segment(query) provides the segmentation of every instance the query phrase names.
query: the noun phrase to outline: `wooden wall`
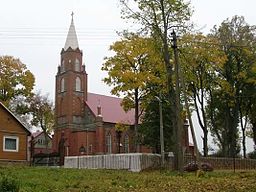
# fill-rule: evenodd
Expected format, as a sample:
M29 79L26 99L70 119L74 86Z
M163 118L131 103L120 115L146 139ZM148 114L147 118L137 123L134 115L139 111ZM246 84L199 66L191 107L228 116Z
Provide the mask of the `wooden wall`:
M27 139L28 131L26 131L24 127L18 122L16 118L13 117L11 113L5 109L1 104L0 107L0 160L27 160ZM4 136L14 136L18 137L18 150L19 151L15 152L4 151L3 147L4 141Z

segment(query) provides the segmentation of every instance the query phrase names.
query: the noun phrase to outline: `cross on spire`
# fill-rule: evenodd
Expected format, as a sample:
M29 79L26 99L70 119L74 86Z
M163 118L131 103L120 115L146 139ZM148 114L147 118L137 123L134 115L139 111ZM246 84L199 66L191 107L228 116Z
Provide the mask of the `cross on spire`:
M71 17L72 15L72 19L73 21L74 12L72 10Z
M73 19L74 14L73 10L71 14L72 17L71 22L68 33L66 40L66 42L64 48L65 51L70 47L74 50L78 48L79 48L78 43L76 32Z

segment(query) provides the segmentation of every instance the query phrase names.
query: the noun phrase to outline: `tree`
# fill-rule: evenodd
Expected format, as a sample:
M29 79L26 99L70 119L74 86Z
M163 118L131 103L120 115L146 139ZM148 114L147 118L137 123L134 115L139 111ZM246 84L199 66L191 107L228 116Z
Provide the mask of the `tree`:
M26 97L31 95L34 85L35 79L33 74L27 69L25 64L23 64L20 60L15 58L11 56L1 56L0 59L0 101L4 103L8 108L10 101L20 96L22 96Z
M256 59L255 52L255 26L249 26L245 21L243 17L235 16L230 20L225 20L218 29L216 26L211 34L220 40L221 46L227 57L227 59L221 71L218 72L219 78L219 85L221 89L215 90L212 94L212 98L220 101L222 103L218 107L218 112L215 108L215 117L220 117L224 120L212 119L213 121L221 123L221 128L225 133L222 139L226 143L223 143L223 154L227 156L234 156L239 150L238 144L239 138L238 127L239 121L242 128L243 147L244 155L246 154L245 139L245 127L243 122L247 112L245 112L246 107L245 106L247 102L243 102L250 96L243 94L247 92L245 89L248 84L255 82L250 74L255 66ZM212 101L216 107L217 103Z
M54 114L53 103L49 100L47 95L41 95L40 92L39 92L29 99L29 103L28 110L32 116L31 124L35 126L39 126L42 130L45 136L46 146L47 149L48 147L48 136L51 132L53 128L54 122Z
M142 31L154 37L161 51L165 66L167 77L168 99L171 105L171 110L170 114L176 114L176 116L172 116L172 121L175 133L176 133L180 130L182 130L182 126L176 126L181 124L180 114L175 113L176 109L175 106L180 105L174 103L175 99L174 78L174 73L173 64L171 61L170 45L171 41L171 33L174 27L181 29L185 29L186 23L190 18L191 14L191 10L188 3L186 3L182 0L175 0L171 1L167 0L137 0L131 1L136 5L134 6L130 5L128 0L120 0L123 6L122 13L124 18L134 20L138 22L142 27ZM181 138L178 138L176 134L175 135L175 144L177 145L175 153L175 169L182 171L183 167L182 147L178 144L181 142Z
M122 103L125 110L127 111L134 107L135 111L135 125L134 123L135 131L135 151L137 151L138 129L139 118L141 113L140 112L143 108L141 104L142 99L147 93L146 87L149 82L159 82L159 78L155 77L155 71L161 70L161 60L159 60L159 56L157 56L153 46L153 41L149 38L143 38L137 35L133 34L126 34L124 39L116 42L109 48L117 54L111 57L105 58L105 62L101 69L108 72L108 77L103 79L106 84L114 86L111 93L118 96L121 94L124 96L123 103Z
M184 91L188 92L187 95L189 95L193 102L193 103L199 124L203 132L203 152L204 156L208 156L208 133L209 129L207 123L206 108L209 98L209 92L216 86L213 86L217 80L217 73L223 65L226 60L225 54L219 47L217 39L210 37L205 36L199 33L200 34L187 34L182 37L180 49L181 54L182 68L183 74L185 81L186 87Z
M27 107L28 105L28 98L26 98L23 96L19 96L17 97L16 97L9 102L9 108L15 115L28 129L32 129L33 126L31 124L31 116ZM33 92L31 96L29 96L29 97L33 96Z
M251 96L247 97L248 98L247 103L248 101L248 109L247 107L248 111L248 116L250 124L251 129L250 133L251 131L251 138L252 136L254 143L255 148L256 146L256 86L254 85L255 86L251 89L247 89L251 91L251 93L247 94ZM256 75L256 71L255 69L255 73Z
M161 154L160 147L160 132L159 128L160 120L159 105L159 101L155 99L152 99L148 104L146 108L142 117L142 123L141 123L139 132L143 137L143 141L142 139L143 144L152 147L154 152ZM174 137L173 136L173 128L171 122L170 124L171 120L169 113L170 109L170 104L167 100L167 96L162 96L161 101L162 101L163 119L164 139L165 147L165 151L174 151L173 147L174 142L170 138ZM157 94L154 96L158 96Z

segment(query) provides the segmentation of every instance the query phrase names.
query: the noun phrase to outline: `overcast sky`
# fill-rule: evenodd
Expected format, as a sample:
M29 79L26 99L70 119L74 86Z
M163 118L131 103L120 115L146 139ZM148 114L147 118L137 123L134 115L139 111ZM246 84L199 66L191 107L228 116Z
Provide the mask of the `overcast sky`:
M108 50L109 46L118 39L116 32L128 27L134 27L120 19L120 8L117 0L9 0L7 1L1 0L0 13L0 55L10 55L20 59L35 76L36 80L36 89L44 93L49 93L51 98L54 99L55 81L55 77L60 60L60 52L64 45L71 19L71 12L74 11L74 21L78 36L79 46L83 51L83 61L86 66L86 70L88 74L88 91L95 93L110 95L110 88L101 81L106 74L100 71L104 57L110 54ZM235 15L242 15L250 25L256 25L256 18L255 14L256 0L191 0L191 4L194 10L192 21L197 24L197 29L202 28L202 31L206 33L215 25L219 25L222 21Z
M110 95L110 88L100 80L106 75L100 69L103 62L103 58L109 54L108 49L110 44L119 38L115 33L127 27L133 27L120 18L120 8L117 0L20 0L1 1L0 12L0 55L11 55L21 59L33 73L36 78L36 89L42 90L42 93L50 93L51 98L54 98L55 74L60 61L60 51L64 45L71 18L70 13L74 11L74 20L77 32L80 47L84 53L83 61L84 61L89 78L89 91L92 92ZM254 25L256 21L254 12L256 5L255 0L193 0L191 2L194 12L192 19L204 32L208 32L215 24L218 25L226 18L230 18L235 15L243 15L249 24Z

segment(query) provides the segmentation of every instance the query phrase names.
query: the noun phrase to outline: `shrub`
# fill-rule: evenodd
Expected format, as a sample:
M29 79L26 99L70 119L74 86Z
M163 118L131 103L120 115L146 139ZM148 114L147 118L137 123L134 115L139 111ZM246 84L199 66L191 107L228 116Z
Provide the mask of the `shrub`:
M195 162L191 162L189 163L185 166L184 167L184 171L190 172L197 171L198 169L198 164ZM201 169L204 171L213 171L213 168L211 164L210 163L202 162L201 165Z
M2 175L0 181L0 191L3 192L18 192L20 187L19 183L16 178L15 178L11 176L6 175Z
M255 151L248 153L248 157L251 159L256 159L256 149Z

